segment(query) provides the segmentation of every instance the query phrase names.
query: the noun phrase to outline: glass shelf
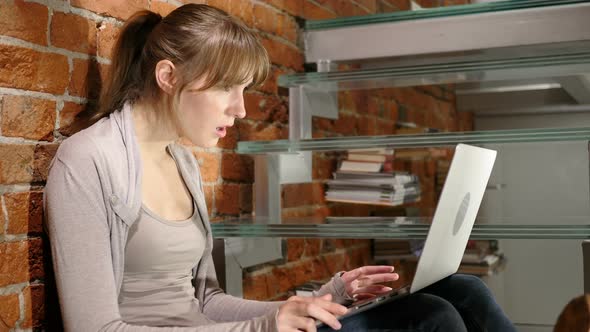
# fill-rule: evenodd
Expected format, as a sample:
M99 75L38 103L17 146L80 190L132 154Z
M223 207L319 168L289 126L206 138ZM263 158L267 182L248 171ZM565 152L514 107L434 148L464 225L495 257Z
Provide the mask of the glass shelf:
M303 86L309 89L326 92L335 91L361 89L371 89L391 87L404 87L439 84L530 79L575 75L586 72L590 72L590 51L575 48L570 50L560 50L564 53L537 55L530 55L497 59L478 59L444 63L397 66L384 68L355 70L335 72L312 72L279 76L278 84L283 87L290 87Z
M340 223L327 223L322 219L318 218L300 219L285 219L282 224L270 224L253 219L228 220L220 223L211 224L214 237L219 238L242 237L268 237L291 238L343 238L372 239L376 238L385 239L425 239L429 229L428 218L402 218L402 222L394 218L387 218L388 221L382 221L376 222L366 221L355 223L350 222ZM590 239L590 224L541 225L507 224L475 224L470 239ZM371 219L370 218L356 218L358 219Z
M488 3L471 4L416 10L418 11L403 11L391 13L379 14L332 19L307 21L305 27L306 30L319 30L380 23L387 23L411 20L415 20L463 15L497 12L561 5L565 5L588 2L589 1L571 0L510 0L508 1L500 1Z
M302 151L324 151L369 148L377 146L388 146L394 148L416 148L450 146L454 146L459 143L472 144L495 144L533 142L546 142L590 140L590 126L580 128L553 128L483 131L435 133L408 135L368 136L343 137L297 140L249 141L242 141L238 142L237 152L245 154L284 153L296 153Z

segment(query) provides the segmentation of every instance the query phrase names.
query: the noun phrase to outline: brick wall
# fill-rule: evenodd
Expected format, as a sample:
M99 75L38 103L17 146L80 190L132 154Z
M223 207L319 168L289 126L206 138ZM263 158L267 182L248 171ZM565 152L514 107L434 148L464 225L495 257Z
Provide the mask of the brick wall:
M49 163L61 141L71 133L68 129L75 115L97 96L105 70L109 66L112 46L125 18L138 9L147 8L164 15L183 3L175 0L30 0L0 0L0 331L42 329L54 330L57 303L42 225L42 191ZM216 149L195 150L195 155L202 167L207 204L213 221L252 213L253 162L251 157L233 153L237 141L287 138L288 98L276 85L277 75L303 71L303 57L298 22L302 19L320 19L409 9L408 0L209 0L202 1L230 12L258 31L272 61L272 76L261 89L246 95L248 116L229 132ZM314 119L314 135L318 137L346 134L389 134L400 115L421 125L450 130L469 128L470 118L460 119L454 110L453 88L425 87L418 89L394 89L372 94L363 91L340 93L342 112L339 120ZM337 271L369 263L368 241L353 240L289 239L285 241L287 256L284 262L269 264L247 271L244 276L244 291L247 298L266 299L284 298L293 286L311 279L323 279ZM323 153L314 155L314 181L308 184L286 185L283 192L284 216L333 215L362 215L370 212L373 207L326 203L323 198L324 182L335 167L338 154ZM425 189L435 187L427 178L434 175L433 159L403 162L397 167L409 169L424 176ZM454 4L462 1L422 1L424 7ZM427 209L433 206L434 194L429 194L420 207ZM434 106L440 112L426 112Z

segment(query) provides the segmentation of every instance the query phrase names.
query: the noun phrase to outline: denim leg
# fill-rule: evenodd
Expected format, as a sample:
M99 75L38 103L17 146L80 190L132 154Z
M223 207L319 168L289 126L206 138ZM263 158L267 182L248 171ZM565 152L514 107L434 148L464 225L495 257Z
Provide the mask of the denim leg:
M468 331L505 332L515 332L516 329L512 323L495 300L489 289L481 279L475 276L467 275L455 274L444 279L420 291L420 293L428 293L443 298L451 303L458 311L461 315Z
M359 332L366 331L383 332L387 331L396 332L444 332L448 331L457 332L467 332L461 316L451 303L437 296L424 293L417 293L398 300L380 306L353 316L346 318L341 321L342 325L341 332ZM330 327L322 327L318 331L322 332L333 331Z

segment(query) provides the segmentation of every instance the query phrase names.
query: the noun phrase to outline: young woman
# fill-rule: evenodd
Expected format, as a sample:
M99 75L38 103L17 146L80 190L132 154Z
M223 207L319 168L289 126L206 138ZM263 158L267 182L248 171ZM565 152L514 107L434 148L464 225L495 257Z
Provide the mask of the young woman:
M429 291L367 313L343 320L343 327L337 318L347 310L342 304L356 296L368 296L389 291L381 283L398 279L391 266L369 266L339 273L312 298L292 297L284 302L258 302L231 297L219 289L211 258L212 240L198 165L189 151L176 142L182 137L201 147L213 147L236 119L245 117L243 94L245 88L263 82L269 70L267 54L252 32L225 12L205 5L187 4L164 17L148 11L139 12L128 20L117 42L109 77L101 94L98 111L89 119L92 125L64 141L55 156L45 190L45 212L64 327L69 331L316 331L316 321L325 322L331 328L351 331L372 330L463 331L467 330L509 331L513 328L479 279L462 276L453 276L433 285Z

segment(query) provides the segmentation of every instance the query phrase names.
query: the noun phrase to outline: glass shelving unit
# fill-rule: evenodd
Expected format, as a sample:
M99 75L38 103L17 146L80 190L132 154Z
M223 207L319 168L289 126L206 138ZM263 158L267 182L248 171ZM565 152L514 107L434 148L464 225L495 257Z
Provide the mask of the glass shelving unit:
M402 222L395 218L382 218L377 222L367 218L350 218L352 222L340 223L327 223L325 219L313 218L285 219L282 224L272 224L265 220L247 219L235 219L212 224L213 235L217 238L250 237L305 238L346 238L369 239L424 239L429 231L429 218L402 218ZM523 225L501 220L491 224L475 224L470 238L474 240L501 239L590 239L590 225L561 224L557 225Z
M516 143L531 142L546 142L590 140L590 128L541 128L539 129L505 130L487 131L457 132L434 133L410 135L370 136L340 137L317 139L295 140L253 141L246 141L238 142L237 152L247 154L282 153L295 153L301 151L324 151L368 148L378 146L387 146L395 148L416 148L450 146L454 146L459 143L472 144Z
M578 12L578 16L586 16L590 6L590 0L511 0L486 3L306 22L306 60L318 63L318 71L324 60L322 71L279 76L278 85L290 90L290 114L298 114L288 123L292 132L311 133L311 114L318 116L313 110L302 108L309 106L307 91L337 101L337 93L352 90L396 88L484 82L499 83L518 81L567 78L590 72L590 38L581 33L564 41L554 39L537 43L537 36L551 35L554 25L544 26L544 19L536 19L534 27L543 27L523 36L522 32L516 39L529 44L508 45L515 42L501 29L488 16L506 16L505 21L513 20L519 10L528 18L536 18L539 12L544 12L549 21ZM428 235L430 219L422 218L404 219L403 224L396 219L375 221L364 218L354 223L334 223L321 218L280 219L280 198L281 172L276 171L282 164L281 157L305 156L307 152L337 151L387 146L396 149L411 148L452 147L460 143L475 145L577 141L590 142L590 127L579 126L574 128L546 128L434 133L410 135L356 136L308 139L311 135L289 140L259 141L238 141L237 153L255 155L257 164L260 160L267 177L259 183L264 194L255 196L268 198L276 219L254 218L225 220L211 225L214 237L230 240L237 238L275 238L423 239ZM476 240L514 239L519 240L590 240L590 216L571 220L566 217L547 220L541 217L530 224L521 219L476 221L470 238ZM439 41L432 33L438 25L436 19L450 18L455 24L464 18L469 19L469 27L478 27L478 35L501 41L488 48L482 48L480 43L472 43L466 38ZM419 53L409 54L414 50L405 37L413 32L415 27L421 31L422 44L435 43L444 50L423 50L417 47ZM373 42L364 44L379 47L384 39L391 43L378 52L372 52L373 47L359 48L370 52L361 52L357 59L355 49L343 56L339 52L367 39ZM388 53L399 42L407 42L403 51L392 55ZM332 52L310 52L317 45L325 48L337 45ZM332 71L340 64L361 69ZM566 34L576 30L574 25L564 23ZM479 18L486 16L485 29L480 29ZM376 37L371 35L384 26L389 26ZM341 31L354 31L354 37ZM452 49L444 49L443 45L454 45ZM341 56L332 58L322 56L327 54ZM558 16L550 15L565 8ZM400 34L391 38L389 32ZM518 23L509 27L519 28Z
M358 16L306 22L305 27L307 31L373 24L389 22L395 22L453 16L507 11L514 10L573 4L587 2L582 0L531 0L529 1L515 0L495 2L459 5L444 7L432 8L414 11L404 11L389 13L364 16Z
M452 61L440 63L396 66L382 68L328 72L313 72L279 76L278 81L279 86L288 87L302 86L306 88L324 92L363 89L368 89L459 83L494 81L504 81L573 75L590 71L590 49L584 45L579 48L573 47L551 51L550 54L536 55L524 55L499 59L478 59L466 61Z

